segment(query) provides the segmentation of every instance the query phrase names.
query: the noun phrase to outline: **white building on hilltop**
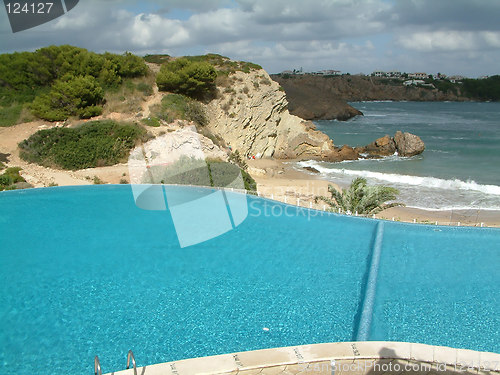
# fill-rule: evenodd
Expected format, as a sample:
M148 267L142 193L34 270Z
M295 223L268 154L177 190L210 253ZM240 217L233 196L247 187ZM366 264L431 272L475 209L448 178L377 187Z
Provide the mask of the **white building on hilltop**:
M429 77L427 73L417 72L419 73L410 73L408 74L408 78L413 79L427 79Z

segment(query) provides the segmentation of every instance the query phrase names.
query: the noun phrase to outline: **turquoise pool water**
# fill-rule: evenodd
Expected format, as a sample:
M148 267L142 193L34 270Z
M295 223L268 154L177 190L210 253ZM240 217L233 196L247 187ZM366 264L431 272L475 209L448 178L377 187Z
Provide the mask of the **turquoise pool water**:
M93 370L93 356L99 355L104 373L124 369L127 351L132 348L139 365L231 352L312 343L356 340L378 221L320 213L248 196L248 218L235 229L209 241L185 248L180 248L169 211L145 211L135 206L130 186L101 186L52 188L0 193L0 369L3 374L39 374L50 368L55 373L90 374ZM384 232L369 339L407 341L499 352L500 231L486 228L447 228L386 222Z

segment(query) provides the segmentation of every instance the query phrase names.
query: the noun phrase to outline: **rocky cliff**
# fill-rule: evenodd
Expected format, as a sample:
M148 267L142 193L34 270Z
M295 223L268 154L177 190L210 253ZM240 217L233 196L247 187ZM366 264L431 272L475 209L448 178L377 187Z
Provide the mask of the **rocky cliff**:
M278 75L271 75L272 79L279 83L286 93L289 103L289 109L291 113L307 120L321 119L330 120L328 119L346 120L358 115L362 115L362 112L351 106L333 90L332 82L321 77L301 75L288 78Z
M445 92L429 87L404 86L402 80L395 80L363 76L326 76L304 75L272 75L271 77L283 87L290 103L290 112L305 119L332 119L345 120L362 113L346 103L349 101L372 101L376 100L411 101L464 101L468 99L459 92Z
M249 73L235 72L217 87L217 97L206 106L209 121L206 127L209 132L222 139L227 146L245 156L261 158L273 157L277 159L310 159L330 161L356 160L365 153L372 157L392 154L397 151L401 156L411 156L423 152L424 145L420 138L411 134L398 132L395 136L379 139L367 146L359 148L353 148L349 146L335 147L332 140L325 134L316 130L312 122L303 120L289 112L287 96L278 83L272 80L264 70L256 70Z
M210 132L223 139L226 145L246 156L267 157L273 157L279 159L306 159L329 160L335 159L338 152L327 135L316 130L313 124L289 113L288 104L285 93L276 82L272 81L267 73L263 70L254 70L249 73L237 72L228 77L225 83L217 87L218 92L217 97L206 106L209 121L207 128Z

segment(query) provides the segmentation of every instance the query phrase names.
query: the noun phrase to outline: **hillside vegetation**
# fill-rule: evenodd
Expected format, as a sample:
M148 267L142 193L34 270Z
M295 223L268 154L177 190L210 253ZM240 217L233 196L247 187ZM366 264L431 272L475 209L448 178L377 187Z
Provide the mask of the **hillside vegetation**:
M488 78L479 80L473 79L467 79L463 81L463 84L465 92L469 97L481 100L500 101L500 75L495 75Z
M46 47L33 52L25 52L0 55L0 126L8 126L17 122L23 110L31 111L35 116L49 121L64 120L71 116L77 116L81 118L87 118L101 113L105 91L115 89L130 79L147 75L148 69L143 59L130 53L120 55L108 53L96 54L85 49L67 45Z
M40 130L19 144L21 158L29 162L33 162L48 167L58 167L64 169L72 170L113 165L128 158L129 152L146 133L142 127L129 124L121 124L109 121L96 121L87 123L74 128L55 128Z
M20 173L21 168L17 167L10 167L12 168L7 168L4 172L0 174L0 191L7 190L14 190L20 187L30 187L29 184L24 184L28 186L19 185L22 183L26 183L25 179L20 175L19 171ZM4 169L3 168L0 162L0 170Z

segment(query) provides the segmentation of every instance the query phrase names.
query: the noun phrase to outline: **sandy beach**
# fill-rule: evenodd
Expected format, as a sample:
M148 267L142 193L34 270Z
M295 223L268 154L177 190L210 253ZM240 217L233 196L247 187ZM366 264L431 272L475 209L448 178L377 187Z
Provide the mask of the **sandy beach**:
M315 203L313 197L323 195L330 196L328 192L328 184L338 186L326 180L322 179L320 175L315 175L305 170L301 171L294 168L293 161L280 161L264 159L248 161L249 172L256 181L260 195L283 202L319 209L329 208L321 202ZM450 211L426 210L409 207L394 207L381 212L374 217L389 220L432 224L447 225L456 225L479 226L483 225L490 227L500 227L500 211L480 210L458 210Z
M16 125L0 129L0 153L9 155L8 166L17 166L22 168L21 175L31 184L35 187L79 185L88 185L93 184L96 177L104 183L116 184L129 182L127 164L118 164L113 166L71 171L49 168L26 162L19 157L18 143L27 138L38 130L49 128L60 125L39 121ZM269 159L248 160L248 171L256 181L258 185L258 191L261 196L283 202L322 210L329 208L321 202L315 203L314 197L324 195L329 196L328 185L333 183L305 170L297 170L294 166L294 161L284 161ZM424 223L444 225L460 225L477 226L500 227L500 211L476 210L441 211L425 210L408 207L396 207L384 211L376 215L377 218L398 221ZM160 132L161 128L155 128L152 132Z

